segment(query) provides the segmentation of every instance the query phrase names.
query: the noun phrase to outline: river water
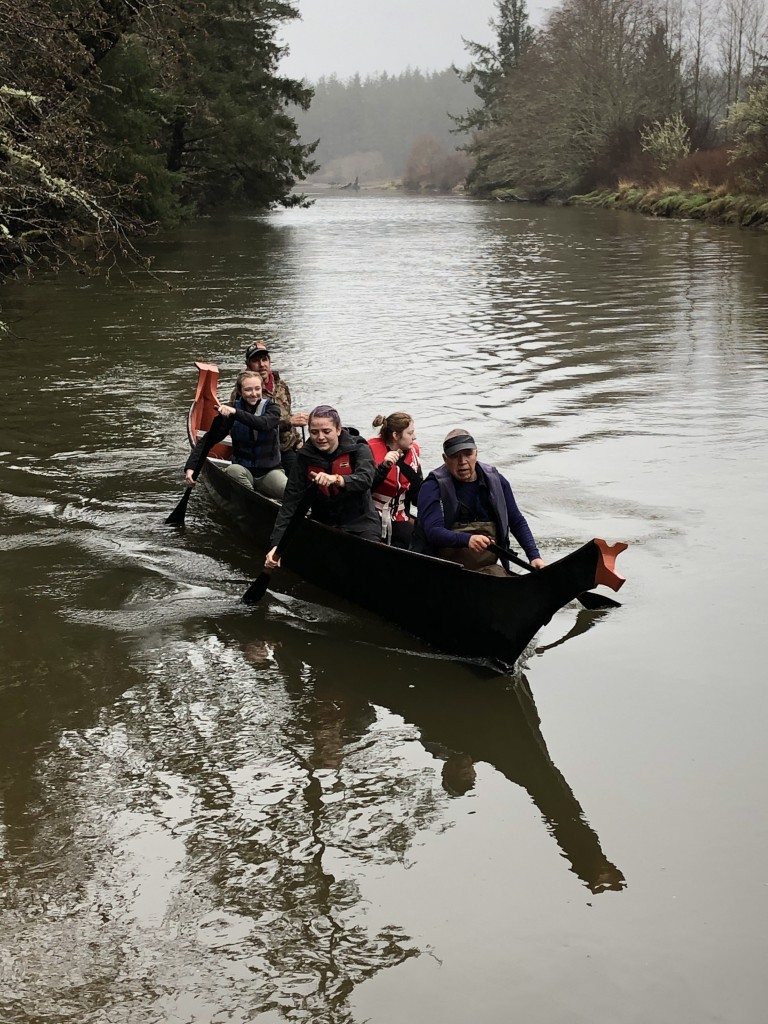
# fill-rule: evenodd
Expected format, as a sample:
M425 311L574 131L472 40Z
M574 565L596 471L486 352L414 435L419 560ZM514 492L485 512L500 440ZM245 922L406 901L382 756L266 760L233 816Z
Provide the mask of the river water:
M96 279L70 272L5 286L1 373L5 426L0 457L0 640L0 1021L117 1024L309 1021L338 1024L495 1024L512 1020L535 1024L754 1024L764 1013L768 897L764 657L768 401L768 237L700 224L646 220L634 215L385 195L322 194L310 210L203 222L147 244L155 277L134 270ZM630 542L618 565L627 577L619 609L593 614L573 604L557 614L509 677L442 657L400 631L284 574L270 597L253 610L237 601L261 559L197 489L181 535L163 525L183 491L184 418L195 384L194 358L217 363L229 382L254 337L267 337L299 410L328 401L364 432L377 412L412 411L426 464L435 464L447 429L469 427L484 457L508 474L545 557L551 559L595 536Z

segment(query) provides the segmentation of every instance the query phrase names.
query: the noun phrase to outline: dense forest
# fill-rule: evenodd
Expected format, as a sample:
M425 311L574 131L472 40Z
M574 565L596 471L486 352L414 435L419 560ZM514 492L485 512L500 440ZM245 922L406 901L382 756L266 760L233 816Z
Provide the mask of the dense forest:
M300 143L294 118L286 111L308 105L312 90L277 73L281 52L275 36L281 24L298 16L293 4L279 0L187 0L182 4L151 0L0 0L0 276L41 261L50 266L72 258L83 240L99 255L132 253L131 236L155 225L166 227L225 204L242 203L257 207L301 202L292 186L314 168L309 147Z
M768 69L765 0L675 0L661 4L648 0L567 0L551 12L540 31L531 29L524 0L496 0L495 45L470 45L472 63L464 78L473 84L478 100L462 123L472 135L469 151L476 161L467 183L478 194L510 189L538 198L618 185L623 180L644 185L662 179L683 186L704 181L729 188L760 191L768 188Z
M452 185L462 179L469 167L468 160L457 153L456 117L463 117L474 100L473 88L451 69L425 74L416 68L395 76L384 74L363 79L358 75L344 82L331 75L312 84L314 97L310 108L295 112L301 138L307 142L319 140L315 156L320 168L314 177L324 182L347 182L359 178L362 183L407 178L429 154L435 175L449 171Z

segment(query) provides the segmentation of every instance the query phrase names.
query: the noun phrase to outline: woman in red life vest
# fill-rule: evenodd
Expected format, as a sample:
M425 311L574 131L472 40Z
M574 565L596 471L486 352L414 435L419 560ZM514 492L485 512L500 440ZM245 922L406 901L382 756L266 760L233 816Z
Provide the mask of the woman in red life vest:
M412 417L406 412L395 412L386 417L380 415L375 418L372 425L380 427L379 435L368 440L376 466L372 490L374 504L381 518L381 531L382 539L399 547L408 548L414 524L409 514L411 505L415 506L418 494L423 478L420 462L420 451L415 439L415 425Z
M296 511L309 485L315 484L310 509L310 517L329 526L373 540L379 540L379 519L372 503L371 490L375 467L370 448L363 438L342 428L338 412L329 405L317 406L308 416L309 439L297 452L297 459L291 471L271 538L271 546L265 564L268 569L275 569L281 563L275 557L275 548Z

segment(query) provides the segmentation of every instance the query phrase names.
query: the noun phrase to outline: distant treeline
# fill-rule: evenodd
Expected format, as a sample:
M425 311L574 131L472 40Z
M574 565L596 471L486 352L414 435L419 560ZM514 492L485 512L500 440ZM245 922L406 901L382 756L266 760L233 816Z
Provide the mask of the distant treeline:
M359 178L361 182L378 182L406 177L411 163L412 170L429 154L436 174L440 165L460 163L466 171L466 163L455 151L466 139L451 132L456 126L451 116L463 117L474 99L473 88L450 69L429 74L416 69L396 75L384 74L363 79L358 75L345 81L332 76L312 84L314 97L308 110L295 113L301 138L306 143L320 139L314 157L321 168L315 177L325 182L347 182Z

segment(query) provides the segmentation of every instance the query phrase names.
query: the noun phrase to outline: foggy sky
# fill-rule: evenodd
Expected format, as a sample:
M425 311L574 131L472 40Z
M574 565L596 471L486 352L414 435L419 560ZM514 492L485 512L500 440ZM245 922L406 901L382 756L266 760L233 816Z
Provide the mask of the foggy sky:
M453 63L465 67L468 57L461 37L488 44L494 36L487 23L496 13L493 0L295 0L303 20L288 25L282 32L282 39L291 49L279 68L285 75L312 80L334 73L343 80L358 72L363 76L384 72L397 74L410 67L434 71L443 70ZM528 0L529 15L533 24L540 23L543 12L555 6L558 0Z

